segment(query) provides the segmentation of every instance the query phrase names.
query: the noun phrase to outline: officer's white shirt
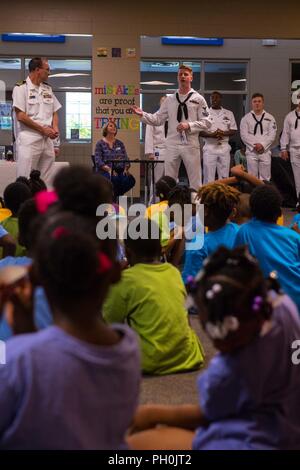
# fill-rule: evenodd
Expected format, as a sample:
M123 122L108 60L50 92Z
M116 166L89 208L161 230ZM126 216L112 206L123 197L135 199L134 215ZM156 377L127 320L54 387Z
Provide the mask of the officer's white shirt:
M282 133L280 141L280 146L281 150L285 150L288 148L296 147L300 147L300 118L298 121L298 125L296 130L295 128L295 124L297 117L294 110L287 114L284 120L284 124ZM299 116L300 112L296 110Z
M240 125L240 135L242 140L245 144L248 151L253 153L254 149L254 145L257 143L263 145L265 152L269 150L273 143L276 137L276 133L277 129L275 118L270 114L263 110L260 115L256 115L254 112L250 112L245 115L242 119ZM262 121L263 130L263 134L261 134L260 127L258 124L256 133L254 136L254 131L256 123L253 114L257 120L261 120L262 116L265 113L264 117Z
M153 154L154 156L155 150L156 149L165 149L166 145L165 129L165 125L159 126L146 125L145 136L145 154Z
M233 130L237 130L237 126L234 115L230 110L225 109L221 107L220 109L209 108L209 118L211 122L211 126L209 130L210 132L214 132L218 129L225 131ZM229 136L225 136L220 140L210 137L202 137L205 143L205 147L218 146L221 144L228 144Z
M179 95L180 102L183 102L187 97L190 92L194 92L186 103L188 111L188 119L185 119L184 113L182 112L182 122L189 122L190 130L186 132L187 142L190 145L194 147L199 147L199 142L198 133L202 130L206 130L211 127L211 123L208 118L209 116L207 104L204 98L199 93L192 89L185 95ZM176 92L166 98L158 111L154 114L143 112L142 121L146 124L157 126L161 126L168 119L168 133L166 141L167 145L174 146L182 144L181 136L177 129L178 124L177 117L178 106L179 104L176 98Z
M43 82L38 86L33 84L28 76L24 84L15 86L13 90L13 107L19 109L24 112L34 121L43 126L52 126L53 113L60 109L61 105L53 93L51 86ZM23 123L17 120L14 110L15 133L17 136L20 132L24 132L34 134L41 134L30 128Z

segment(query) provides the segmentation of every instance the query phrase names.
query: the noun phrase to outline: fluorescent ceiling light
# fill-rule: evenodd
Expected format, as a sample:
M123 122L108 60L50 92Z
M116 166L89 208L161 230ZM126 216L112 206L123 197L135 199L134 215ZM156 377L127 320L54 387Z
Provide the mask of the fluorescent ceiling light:
M72 89L79 90L91 90L91 88L90 87L78 86L60 86L59 89L74 90Z
M244 78L240 79L233 79L234 82L246 82L246 79Z
M63 78L67 77L82 76L88 76L91 74L87 73L56 73L58 74L53 74L49 75L49 78Z
M175 85L175 83L166 82L162 81L148 81L144 82L140 82L140 84L151 85Z
M89 34L64 34L64 36L73 37L93 37L93 35Z

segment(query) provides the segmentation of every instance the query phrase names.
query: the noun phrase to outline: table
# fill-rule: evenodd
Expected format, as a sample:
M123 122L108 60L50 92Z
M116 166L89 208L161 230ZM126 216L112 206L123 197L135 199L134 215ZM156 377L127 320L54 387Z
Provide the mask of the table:
M7 185L13 182L15 182L16 178L16 162L4 161L6 160L0 160L0 196L3 196L3 193ZM51 178L51 183L59 170L67 166L69 166L69 162L55 162L53 172Z
M113 164L116 163L132 164L131 163L145 164L145 175L144 198L144 203L147 207L148 206L150 199L150 190L151 186L148 186L149 171L149 167L150 165L151 183L152 181L153 191L153 195L155 192L155 180L154 169L156 164L159 163L165 163L164 160L137 159L132 160L124 159L109 159L104 161L105 164L110 163L112 164L112 171L113 169Z

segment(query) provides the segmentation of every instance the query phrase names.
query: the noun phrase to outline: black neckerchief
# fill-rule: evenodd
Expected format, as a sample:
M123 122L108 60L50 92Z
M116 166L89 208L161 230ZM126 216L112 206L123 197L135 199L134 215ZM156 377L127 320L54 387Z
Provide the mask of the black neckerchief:
M298 120L300 119L300 115L298 114L296 110L295 109L296 118L295 125L295 129L297 129L298 125Z
M260 129L261 135L263 135L263 127L262 122L264 118L265 114L264 112L260 120L259 121L253 113L251 113L253 117L256 122L254 129L254 135L256 135L257 129L259 125Z
M186 121L188 118L188 111L186 103L190 98L193 94L194 93L193 91L189 93L186 99L182 102L180 101L178 91L176 94L176 98L179 104L178 106L177 117L177 121L180 122L181 122L182 118L182 110L183 110Z

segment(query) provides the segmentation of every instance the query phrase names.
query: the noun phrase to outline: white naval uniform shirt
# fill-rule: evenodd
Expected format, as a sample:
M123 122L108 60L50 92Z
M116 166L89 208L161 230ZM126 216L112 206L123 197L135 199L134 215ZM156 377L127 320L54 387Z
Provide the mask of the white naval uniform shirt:
M203 96L194 90L192 88L189 92L194 92L186 103L188 111L188 119L185 119L184 113L182 113L182 122L188 122L190 126L190 130L186 132L187 142L188 145L199 148L199 140L198 135L201 130L206 130L211 127L211 123L208 118L209 116L207 104ZM143 112L142 121L146 124L157 126L161 126L168 119L168 134L166 140L167 146L173 146L182 145L181 135L177 130L178 123L177 118L177 113L179 104L176 98L176 92L166 98L158 111L154 114ZM179 95L180 102L183 102L189 94L184 95Z
M280 146L281 150L287 150L287 148L300 148L300 119L298 119L298 124L295 130L295 125L297 118L295 110L287 114L284 120L284 124L282 133L280 141ZM299 116L300 112L296 110Z
M43 126L52 126L53 113L60 109L61 105L53 93L51 86L43 82L38 86L34 85L28 76L25 83L21 85L16 85L13 90L13 107L19 109L24 112L34 121ZM38 135L42 137L38 131L30 128L23 123L17 120L14 109L14 126L15 137L24 132L34 135Z
M237 130L237 126L234 115L230 110L225 109L221 107L221 109L217 109L209 108L209 118L211 122L211 127L209 131L213 132L219 129L223 131ZM225 136L220 140L210 137L202 137L205 143L204 147L205 149L210 148L214 148L214 147L218 148L222 145L223 146L226 144L228 147L229 136Z
M165 127L164 125L158 126L146 125L145 138L145 155L151 154L155 155L155 149L165 149L166 147Z
M248 151L248 153L256 153L254 150L254 145L259 142L264 148L264 152L269 151L276 137L276 133L277 129L275 118L270 114L263 110L260 115L256 115L252 112L247 113L242 119L240 125L240 135L242 140L245 144ZM262 121L263 130L263 134L261 134L260 127L258 124L256 135L254 135L254 131L256 123L255 119L253 118L253 114L257 120L261 120L264 113L265 113L264 117Z

